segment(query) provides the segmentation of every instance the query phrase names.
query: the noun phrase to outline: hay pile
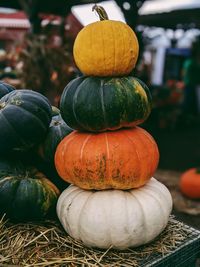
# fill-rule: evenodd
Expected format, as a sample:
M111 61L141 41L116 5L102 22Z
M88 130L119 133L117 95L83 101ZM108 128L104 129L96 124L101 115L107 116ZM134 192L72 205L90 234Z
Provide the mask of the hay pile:
M15 224L6 221L2 218L0 222L0 266L24 266L28 267L33 266L67 266L74 267L79 266L84 267L88 266L121 267L126 267L130 266L137 267L143 262L150 262L153 257L166 254L172 251L181 244L190 235L190 231L185 229L183 224L175 220L171 216L167 227L155 241L148 245L143 246L139 248L130 249L123 251L117 251L110 248L107 251L103 250L87 248L80 242L74 240L66 234L58 222L54 221L46 221L41 223Z

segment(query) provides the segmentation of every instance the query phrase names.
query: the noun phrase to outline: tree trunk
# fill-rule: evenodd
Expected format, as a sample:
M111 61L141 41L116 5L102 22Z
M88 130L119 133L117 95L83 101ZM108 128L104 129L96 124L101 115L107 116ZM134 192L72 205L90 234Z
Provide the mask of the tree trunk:
M139 0L141 1L135 0L125 0L127 1L119 0L114 0L121 9L124 15L125 19L127 23L131 28L135 30L136 24L137 26L138 16L138 11L139 9L146 0Z
M31 32L32 34L36 34L40 33L41 29L41 21L39 17L39 0L19 0L19 2L22 8L26 14L28 18L31 25Z

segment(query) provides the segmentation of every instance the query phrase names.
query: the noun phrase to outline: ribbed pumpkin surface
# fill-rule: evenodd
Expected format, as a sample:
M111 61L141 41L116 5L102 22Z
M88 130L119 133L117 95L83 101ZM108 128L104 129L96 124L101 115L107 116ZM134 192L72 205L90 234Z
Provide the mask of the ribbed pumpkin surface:
M63 120L60 115L57 115L52 117L52 122L51 120L50 126L44 141L40 144L39 151L40 156L47 162L54 162L54 157L57 146L62 139L66 136L73 131Z
M59 192L56 186L46 178L43 174L39 172L34 168L25 168L25 167L16 165L12 162L13 163L6 162L6 160L0 160L0 215L7 214L8 218L19 221L34 220L43 219L47 214L55 212L54 211Z
M79 130L85 130L94 132L118 129L124 127L132 127L141 123L149 116L151 109L151 96L148 87L143 82L136 78L129 76L128 77L114 78L83 77L75 79L68 84L64 90L61 99L60 109L62 117L71 128Z
M16 89L12 86L2 81L0 81L0 98L1 98L5 95L9 93L14 90Z
M0 141L0 154L8 153L11 151L27 150L40 142L45 136L47 132L51 119L51 107L47 98L39 93L29 90L15 90L4 96L0 99Z
M95 22L88 25L81 30L78 34L75 40L73 51L75 61L78 67L85 75L92 76L120 76L127 75L131 72L135 65L137 60L139 51L139 47L136 35L133 31L128 25L124 23L119 21L105 20L106 21Z
M162 230L166 227L172 207L172 199L168 190L164 185L152 178L146 185L140 188L132 190L103 190L99 191L91 190L84 190L72 185L62 192L57 203L57 214L59 219L67 233L77 240L81 240L86 246L102 248L106 249L112 247L116 249L125 249L129 247L136 247L147 243L160 234ZM133 266L131 264L126 266Z
M153 175L157 167L159 158L159 152L156 144L151 135L141 128L137 127L138 128L127 129L123 129L116 131L96 134L92 133L74 132L63 139L57 148L55 156L55 166L61 178L84 189L96 189L98 190L111 188L120 189L128 189L140 187L146 183Z

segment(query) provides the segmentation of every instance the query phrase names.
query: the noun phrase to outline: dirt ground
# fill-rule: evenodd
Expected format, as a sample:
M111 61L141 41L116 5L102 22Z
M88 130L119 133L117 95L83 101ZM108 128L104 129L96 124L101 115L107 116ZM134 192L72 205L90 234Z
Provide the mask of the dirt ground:
M173 212L179 220L185 222L185 223L194 227L200 229L200 200L194 201L184 197L180 192L178 185L181 173L186 170L193 167L200 167L200 127L191 127L189 126L184 128L167 130L145 129L150 132L156 141L158 145L160 153L160 159L158 169L155 175L155 177L166 185L169 189L172 195L174 203L174 207Z
M156 173L155 174L155 178L167 186L168 190L169 189L173 199L173 213L179 221L181 221L195 228L200 230L200 200L196 200L196 201L189 199L181 194L180 190L178 185L181 173L182 172L168 170L164 170L158 169Z
M167 186L172 196L173 202L173 209L172 213L176 216L176 219L192 227L200 230L200 200L191 200L183 196L180 191L178 186L181 173L183 173L180 171L166 170L158 169L155 174L155 178ZM200 267L200 253L197 257L195 264L191 266L197 267Z

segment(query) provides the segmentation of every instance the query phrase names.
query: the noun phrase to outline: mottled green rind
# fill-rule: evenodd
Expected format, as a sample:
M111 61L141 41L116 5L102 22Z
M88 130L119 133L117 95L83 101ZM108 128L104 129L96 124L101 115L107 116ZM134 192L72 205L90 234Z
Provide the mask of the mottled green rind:
M5 95L9 93L14 90L16 89L12 86L2 81L0 81L0 98L1 98Z
M40 94L36 92L29 90L16 90L7 94L0 99L0 141L0 154L3 155L12 151L25 151L31 148L43 140L47 132L49 125L51 121L51 106L47 98Z
M58 145L64 137L71 133L73 131L64 121L60 115L56 115L58 116L53 116L52 119L51 123L46 136L45 139L40 146L40 156L47 162L54 163L54 156Z
M27 169L21 169L21 167L9 170L6 176L5 172L9 164L3 163L5 165L3 167L4 171L0 173L0 214L1 216L5 213L7 217L15 221L41 220L49 214L54 213L58 196L58 189L53 185L40 173L35 169L31 168ZM11 166L13 168L12 163Z
M128 77L112 78L88 77L82 77L72 80L65 88L61 97L60 110L62 117L69 126L74 129L96 132L118 129L124 127L131 127L139 124L146 120L150 113L151 112L152 102L151 96L148 87L143 82L136 78L129 76Z

